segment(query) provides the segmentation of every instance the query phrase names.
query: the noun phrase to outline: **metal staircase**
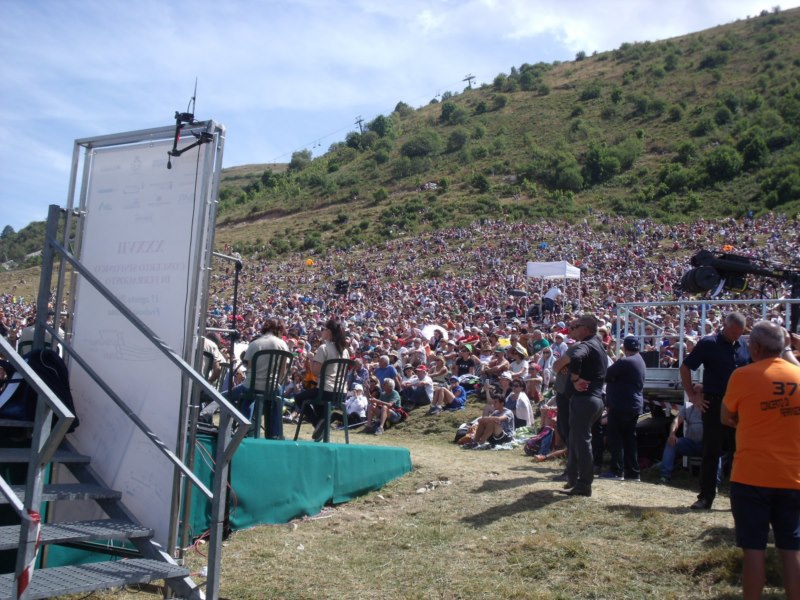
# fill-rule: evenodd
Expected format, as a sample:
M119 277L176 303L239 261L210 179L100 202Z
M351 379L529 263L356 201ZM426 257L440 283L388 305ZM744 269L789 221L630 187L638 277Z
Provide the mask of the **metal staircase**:
M188 576L188 570L180 566L152 541L153 530L138 524L125 509L121 502L122 493L103 486L91 470L90 458L65 449L60 449L53 454L53 462L62 464L84 483L44 485L40 496L43 502L94 500L111 518L41 524L38 537L38 546L93 541L106 543L110 541L127 541L134 545L141 557L81 565L39 569L34 571L25 593L28 599L46 598L58 595L87 592L130 584L146 583L162 579L173 589L182 590L186 597L202 597L199 588ZM0 550L24 549L20 542L23 525L7 525L0 528ZM11 600L17 597L18 589L15 573L0 575L0 600ZM2 448L0 452L0 463L28 463L30 450L23 448ZM19 504L25 505L26 485L8 486ZM0 496L0 504L14 503L14 499Z
M27 464L26 485L11 485L0 475L0 505L9 504L19 517L21 524L0 527L0 551L17 549L16 572L0 575L0 600L25 600L88 592L131 584L162 580L176 597L191 600L216 600L219 596L221 554L226 486L229 466L233 454L251 423L196 372L142 324L141 329L153 340L159 350L168 355L195 385L216 399L222 410L220 429L215 456L216 467L211 489L207 488L184 462L156 436L113 390L102 384L106 394L175 466L184 482L190 482L212 501L212 518L209 534L208 579L202 584L195 583L167 550L153 540L154 531L142 526L121 500L122 494L109 488L91 465L91 457L76 453L64 437L76 417L4 339L0 336L0 352L38 395L35 422L0 421L0 447L7 438L8 427L27 429L30 440L29 447L0 448L0 464ZM42 545L102 542L93 546L100 551L111 541L128 541L135 549L130 558L82 565L34 569ZM38 513L43 503L76 501L91 500L99 506L108 518L65 522L45 522ZM78 483L45 485L46 473L52 463L67 469ZM53 328L45 326L74 360L88 371L92 368L64 342ZM233 423L237 424L236 435L231 434Z

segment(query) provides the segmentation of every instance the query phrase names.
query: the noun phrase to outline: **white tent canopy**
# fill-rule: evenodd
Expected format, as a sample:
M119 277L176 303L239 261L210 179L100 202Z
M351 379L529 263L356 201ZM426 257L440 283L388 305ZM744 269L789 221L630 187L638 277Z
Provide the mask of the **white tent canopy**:
M580 269L566 261L555 261L551 262L527 262L527 277L531 278L554 279L580 279Z

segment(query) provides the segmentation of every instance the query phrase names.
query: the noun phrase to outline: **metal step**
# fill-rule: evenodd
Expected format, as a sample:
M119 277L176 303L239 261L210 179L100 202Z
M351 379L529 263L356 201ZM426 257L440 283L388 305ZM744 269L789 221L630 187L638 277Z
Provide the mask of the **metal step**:
M29 463L31 452L29 448L0 448L0 464L5 463ZM88 456L59 449L53 454L52 462L63 463L68 463L89 464L92 459Z
M23 421L19 420L9 419L0 418L0 427L21 428L28 428L32 429L34 426L34 421Z
M114 519L99 519L97 520L43 524L40 531L41 544L75 542L94 540L126 540L136 538L151 538L154 530L134 524L127 521ZM20 532L19 524L0 527L0 550L10 550L18 548Z
M62 500L110 499L121 499L122 495L121 492L99 485L81 484L48 484L43 487L42 502L50 502ZM25 491L25 485L12 485L11 488L20 500L24 501ZM8 500L0 493L0 504L7 504Z
M60 567L35 571L29 587L29 599L34 600L69 594L74 594L138 583L147 583L154 580L188 576L188 569L171 564L149 559L131 559L121 561L94 563L76 566ZM0 575L0 600L12 600L15 583L13 574Z

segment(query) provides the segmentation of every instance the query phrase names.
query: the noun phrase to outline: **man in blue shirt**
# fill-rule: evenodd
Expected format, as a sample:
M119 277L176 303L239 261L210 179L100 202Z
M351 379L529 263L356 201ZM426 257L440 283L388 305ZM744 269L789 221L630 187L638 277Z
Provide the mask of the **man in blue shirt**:
M382 355L379 359L379 366L374 370L374 374L378 379L381 386L383 385L383 381L387 378L394 380L397 384L398 374L395 368L390 363L388 355Z
M692 404L703 413L703 451L700 486L700 491L697 501L691 505L692 509L708 510L712 506L716 493L718 460L724 445L733 446L733 429L720 423L720 415L723 397L726 391L729 379L735 368L749 363L749 355L746 346L738 341L744 331L746 323L745 316L737 312L731 312L725 317L722 330L718 333L707 336L700 340L692 351L684 360L680 368L680 374L682 386ZM701 366L704 367L702 385L692 384L692 372Z

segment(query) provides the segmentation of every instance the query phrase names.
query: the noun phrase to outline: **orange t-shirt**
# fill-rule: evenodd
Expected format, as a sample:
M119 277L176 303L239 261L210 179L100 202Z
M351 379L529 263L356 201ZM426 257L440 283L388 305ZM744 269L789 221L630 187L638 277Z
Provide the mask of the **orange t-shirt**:
M730 377L723 405L731 412L738 413L739 422L736 431L736 449L731 476L732 481L754 486L787 489L800 489L800 367L779 358L773 358L759 361L736 369Z

